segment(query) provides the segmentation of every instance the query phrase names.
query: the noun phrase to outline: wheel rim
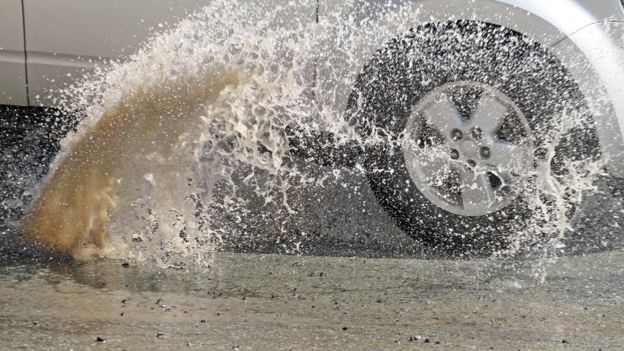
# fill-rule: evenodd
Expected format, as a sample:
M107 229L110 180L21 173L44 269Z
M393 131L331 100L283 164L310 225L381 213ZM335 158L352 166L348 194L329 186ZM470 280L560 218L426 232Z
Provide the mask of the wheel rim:
M446 84L430 92L416 105L407 121L402 144L403 154L410 177L421 193L436 206L452 213L467 216L481 216L495 212L509 205L524 190L527 177L535 167L533 134L524 115L511 99L495 88L479 83L462 81Z

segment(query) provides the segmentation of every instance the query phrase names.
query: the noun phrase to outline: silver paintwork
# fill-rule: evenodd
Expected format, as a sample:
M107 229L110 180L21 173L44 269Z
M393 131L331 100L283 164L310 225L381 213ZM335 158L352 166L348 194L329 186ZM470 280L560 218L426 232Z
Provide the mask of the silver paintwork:
M30 103L34 105L54 105L54 94L50 94L50 89L62 88L71 83L96 64L112 59L123 58L135 52L147 38L165 30L168 26L196 10L211 3L211 0L110 0L102 1L80 0L64 0L60 1L40 0L24 0L26 31L25 35L28 49L28 74Z
M164 31L189 14L211 4L214 0L108 0L104 1L82 0L1 0L0 5L0 47L5 47L6 40L11 43L7 50L0 50L0 104L27 105L24 69L24 42L26 42L28 62L28 96L30 105L49 106L55 103L53 91L65 87L90 70L97 64L104 64L112 59L122 60L138 50L147 39ZM303 1L298 11L292 13L292 19L315 21L316 2ZM259 12L274 8L281 0L255 0ZM25 18L22 23L22 2ZM9 71L9 77L1 74ZM10 24L10 30L4 28Z
M26 81L25 74L23 30L21 0L4 0L0 6L0 104L23 105L27 105L26 90Z

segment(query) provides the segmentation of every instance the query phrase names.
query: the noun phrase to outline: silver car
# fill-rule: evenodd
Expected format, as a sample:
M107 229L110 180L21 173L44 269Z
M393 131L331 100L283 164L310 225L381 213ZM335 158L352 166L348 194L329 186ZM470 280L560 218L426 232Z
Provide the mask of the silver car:
M453 0L333 1L304 2L294 16L312 22L325 19L345 24L346 35L337 35L326 43L328 50L316 69L316 88L329 93L319 95L320 102L342 109L360 134L371 133L370 126L402 141L399 149L368 150L366 166L379 171L369 173L370 183L380 202L404 231L436 246L463 252L504 245L503 233L516 225L514 219L525 217L528 209L516 200L522 190L521 176L535 168L535 158L544 157L552 122L573 106L582 122L567 134L568 143L554 154L572 153L585 158L605 160L605 168L613 177L624 177L624 20L624 8L620 0ZM45 106L53 104L53 90L63 87L96 63L130 54L160 23L168 24L211 1L112 0L104 2L77 0L5 0L0 17L0 104ZM441 150L443 157L422 159L427 149ZM439 174L442 169L450 170L445 177ZM331 70L321 62L331 62Z

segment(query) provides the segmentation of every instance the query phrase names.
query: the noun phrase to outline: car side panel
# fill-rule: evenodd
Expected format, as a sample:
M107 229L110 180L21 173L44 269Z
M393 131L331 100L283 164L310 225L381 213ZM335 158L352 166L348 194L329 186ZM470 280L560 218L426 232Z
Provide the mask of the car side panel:
M26 30L31 103L38 105L53 105L55 95L53 91L69 84L95 64L113 58L122 58L136 51L145 40L170 26L187 15L212 3L212 0L109 0L103 1L75 0L52 1L48 0L25 0ZM316 8L316 1L310 1L301 5L300 11L284 21L308 19L313 22ZM260 12L271 9L281 2L280 0L256 0Z
M22 16L22 4L21 0L3 0L0 11L0 104L23 105L27 105L26 82L24 48L24 38Z
M54 1L44 0L25 0L26 31L31 104L37 105L52 105L55 97L54 90L63 88L97 63L104 62L108 59L122 57L135 51L145 39L159 30L174 22L180 17L210 3L210 0L117 0L95 1L73 0Z
M587 26L571 35L557 44L554 49L573 75L590 103L598 124L598 133L602 148L609 161L607 167L610 174L624 179L624 99L620 98L624 95L624 22L617 22L605 21Z

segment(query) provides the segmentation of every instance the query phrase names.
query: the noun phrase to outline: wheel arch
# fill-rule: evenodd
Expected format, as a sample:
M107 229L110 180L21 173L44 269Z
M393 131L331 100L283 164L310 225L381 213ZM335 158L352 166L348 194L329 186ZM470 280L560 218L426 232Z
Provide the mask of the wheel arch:
M595 28L611 10L622 12L621 5L614 0L610 0L601 6L592 6L592 1L566 0L540 1L488 0L475 0L469 4L462 0L393 0L389 1L361 0L341 3L326 1L320 1L319 8L320 19L350 24L341 29L347 31L328 42L329 48L339 48L327 62L332 62L331 68L319 67L317 74L320 101L329 104L340 111L344 111L356 79L373 54L395 35L432 22L465 20L488 23L509 28L528 36L551 50L570 71L585 96L599 103L592 106L598 113L598 133L603 153L608 155L610 174L624 178L624 154L622 150L624 129L624 100L619 111L613 104L615 93L620 92L612 86L624 80L616 77L624 77L624 70L617 67L619 61L614 61L613 55L606 55L599 45L586 45L587 36L581 35L586 28ZM602 33L600 28L596 31L609 40L609 48L621 49L609 35ZM599 64L609 64L609 70L596 71L595 66ZM353 40L349 44L343 40Z

